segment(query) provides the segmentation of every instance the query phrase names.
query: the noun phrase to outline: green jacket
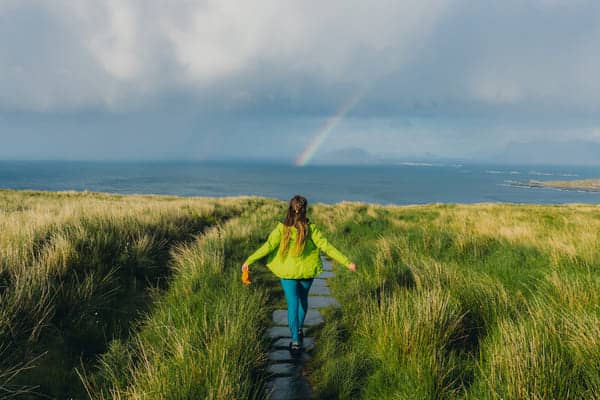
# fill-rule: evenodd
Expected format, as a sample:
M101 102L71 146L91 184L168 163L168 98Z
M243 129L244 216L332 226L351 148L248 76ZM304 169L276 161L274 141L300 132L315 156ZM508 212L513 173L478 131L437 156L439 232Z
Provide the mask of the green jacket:
M282 237L284 225L280 222L270 234L266 242L251 255L246 259L245 263L249 265L262 258L268 255L267 266L277 277L288 279L303 279L312 278L318 275L322 272L322 263L319 251L320 250L344 266L348 266L351 262L343 254L327 241L318 228L313 224L309 222L309 235L307 238L303 252L297 256L293 254L293 249L296 238L297 231L295 227L291 227L289 248L285 257L282 257L278 250Z

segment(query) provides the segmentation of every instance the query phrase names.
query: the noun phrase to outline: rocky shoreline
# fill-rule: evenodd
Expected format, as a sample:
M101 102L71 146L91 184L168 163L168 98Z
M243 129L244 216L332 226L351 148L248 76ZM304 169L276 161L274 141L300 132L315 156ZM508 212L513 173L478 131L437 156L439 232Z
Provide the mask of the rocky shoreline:
M560 181L548 181L530 180L526 182L518 181L510 181L510 185L519 187L540 188L549 188L562 190L575 191L600 192L600 179L584 179L582 180Z

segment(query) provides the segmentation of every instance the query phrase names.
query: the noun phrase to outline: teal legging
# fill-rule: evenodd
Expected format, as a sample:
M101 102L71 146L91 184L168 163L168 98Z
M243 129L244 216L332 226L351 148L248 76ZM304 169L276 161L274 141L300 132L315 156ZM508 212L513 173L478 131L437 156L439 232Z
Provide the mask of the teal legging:
M288 322L291 334L292 341L297 342L299 341L298 331L302 328L308 307L308 293L314 279L285 279L281 278L281 283L286 299L288 307Z

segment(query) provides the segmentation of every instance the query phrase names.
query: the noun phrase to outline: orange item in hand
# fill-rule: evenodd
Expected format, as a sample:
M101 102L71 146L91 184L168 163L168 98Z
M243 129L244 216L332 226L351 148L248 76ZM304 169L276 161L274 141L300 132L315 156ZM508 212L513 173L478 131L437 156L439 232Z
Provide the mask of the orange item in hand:
M249 269L248 269L242 272L242 283L246 285L247 285L251 284L250 277Z

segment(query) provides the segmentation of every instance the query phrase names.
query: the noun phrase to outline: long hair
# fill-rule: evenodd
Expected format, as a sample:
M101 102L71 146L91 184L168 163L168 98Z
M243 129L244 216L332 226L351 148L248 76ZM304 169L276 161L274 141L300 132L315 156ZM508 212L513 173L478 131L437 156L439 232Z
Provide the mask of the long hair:
M292 226L297 229L297 233L295 245L293 249L294 254L298 255L302 253L309 233L308 223L309 221L306 216L307 206L307 200L303 196L297 195L290 200L287 214L283 223L284 226L282 239L280 245L281 254L285 256L289 248L290 239Z

